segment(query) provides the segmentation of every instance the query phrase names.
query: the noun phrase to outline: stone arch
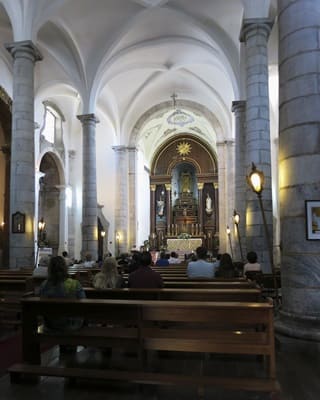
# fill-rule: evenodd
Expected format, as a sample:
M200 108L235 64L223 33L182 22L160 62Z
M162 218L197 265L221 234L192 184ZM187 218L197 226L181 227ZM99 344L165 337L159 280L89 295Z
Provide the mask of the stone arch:
M208 144L193 135L187 134L183 135L179 134L167 141L158 149L151 163L150 180L151 193L150 198L151 222L150 237L153 241L153 246L162 247L166 239L175 240L182 235L186 234L201 241L213 253L217 252L215 238L218 233L219 210L218 205L218 168L217 157ZM206 199L210 199L210 211L206 206Z
M64 248L65 234L65 221L66 217L65 208L65 180L62 162L58 156L53 151L47 151L41 158L39 162L39 185L38 208L38 219L43 219L46 224L45 227L45 233L42 238L39 238L39 242L40 246L48 246L52 248L54 254L58 254Z

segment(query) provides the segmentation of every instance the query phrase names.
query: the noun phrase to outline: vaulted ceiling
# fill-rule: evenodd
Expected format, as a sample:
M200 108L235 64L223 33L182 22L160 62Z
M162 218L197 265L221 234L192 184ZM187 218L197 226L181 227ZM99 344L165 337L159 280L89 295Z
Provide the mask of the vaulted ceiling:
M80 113L94 112L107 120L114 130L119 144L128 144L134 140L144 146L146 152L165 141L174 129L199 135L207 141L227 139L232 135L232 116L230 111L232 101L241 99L244 95L244 83L241 79L241 46L239 39L243 17L273 17L276 10L276 0L0 0L0 28L2 47L0 54L3 63L10 69L12 63L9 55L4 48L4 43L30 39L37 45L45 59L36 65L36 93L50 93L52 97L59 96L62 110L64 96L76 102ZM170 115L175 111L170 95L177 93L177 108L186 114L184 126L170 123ZM272 46L270 53L271 63L276 62L276 47ZM201 107L205 107L205 113L200 113Z

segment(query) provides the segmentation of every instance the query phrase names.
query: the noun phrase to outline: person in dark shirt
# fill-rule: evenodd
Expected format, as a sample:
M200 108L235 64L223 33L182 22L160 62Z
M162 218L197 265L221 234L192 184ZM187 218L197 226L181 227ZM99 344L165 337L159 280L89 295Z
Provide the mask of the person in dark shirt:
M157 260L156 265L157 266L167 266L169 265L169 261L167 257L166 258L166 254L165 252L161 252L160 254L160 258Z
M163 287L163 281L161 276L157 271L152 270L151 265L152 261L152 257L150 252L146 251L142 253L141 259L141 263L140 267L129 275L128 284L128 288L159 288Z

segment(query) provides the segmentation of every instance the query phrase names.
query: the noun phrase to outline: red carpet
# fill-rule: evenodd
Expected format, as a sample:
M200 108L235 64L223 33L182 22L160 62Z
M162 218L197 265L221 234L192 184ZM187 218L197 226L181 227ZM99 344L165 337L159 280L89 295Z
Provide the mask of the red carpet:
M0 376L6 373L6 369L10 366L22 360L22 350L21 335L22 334L18 333L5 339L0 339Z

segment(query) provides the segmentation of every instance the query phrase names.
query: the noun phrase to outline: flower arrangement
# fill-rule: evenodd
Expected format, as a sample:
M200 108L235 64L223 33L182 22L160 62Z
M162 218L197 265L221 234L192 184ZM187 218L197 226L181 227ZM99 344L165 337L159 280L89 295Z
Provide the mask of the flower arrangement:
M187 233L180 233L178 236L179 239L187 239L191 238L191 235Z

